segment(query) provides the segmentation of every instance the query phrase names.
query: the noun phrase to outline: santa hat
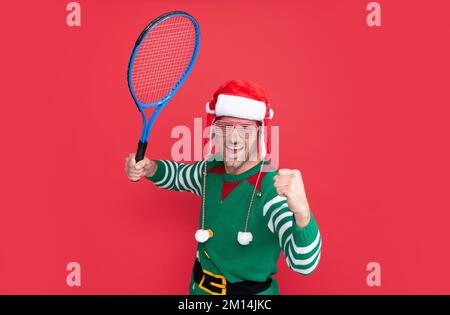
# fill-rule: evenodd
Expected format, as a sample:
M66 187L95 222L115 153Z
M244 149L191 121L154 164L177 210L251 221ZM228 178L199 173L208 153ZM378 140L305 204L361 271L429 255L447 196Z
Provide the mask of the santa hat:
M270 125L274 114L271 108L265 92L259 85L247 80L232 80L221 85L213 95L210 101L206 104L207 120L207 127L210 127L212 133L212 125L217 117L228 116L244 119L254 120L261 122L260 135L260 142L258 148L261 160L266 157L266 153L270 153ZM211 146L211 136L209 140ZM266 126L268 131L264 130ZM267 146L265 139L267 137Z

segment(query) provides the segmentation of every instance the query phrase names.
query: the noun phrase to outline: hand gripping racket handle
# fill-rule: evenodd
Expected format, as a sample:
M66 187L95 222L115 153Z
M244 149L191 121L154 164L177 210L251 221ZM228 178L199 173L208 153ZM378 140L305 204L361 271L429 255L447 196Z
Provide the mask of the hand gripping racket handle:
M135 161L138 162L142 160L144 158L146 150L147 144L147 142L145 142L139 141L138 146L137 152L135 157Z

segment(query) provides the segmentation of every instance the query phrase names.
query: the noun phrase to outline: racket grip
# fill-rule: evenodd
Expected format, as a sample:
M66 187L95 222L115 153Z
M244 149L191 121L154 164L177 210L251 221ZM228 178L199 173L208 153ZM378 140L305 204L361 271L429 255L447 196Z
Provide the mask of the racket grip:
M142 160L144 158L146 150L147 144L147 142L142 143L144 142L139 141L137 151L135 158L135 161L138 162Z

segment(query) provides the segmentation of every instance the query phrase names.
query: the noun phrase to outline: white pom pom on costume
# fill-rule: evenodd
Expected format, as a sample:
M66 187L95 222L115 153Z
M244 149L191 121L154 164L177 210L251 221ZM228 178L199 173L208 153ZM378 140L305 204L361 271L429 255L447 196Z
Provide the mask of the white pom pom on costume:
M202 243L206 242L210 237L210 234L208 230L200 229L198 229L195 234L195 238L197 242Z
M252 233L250 232L238 232L238 242L242 245L247 245L252 241L253 237Z

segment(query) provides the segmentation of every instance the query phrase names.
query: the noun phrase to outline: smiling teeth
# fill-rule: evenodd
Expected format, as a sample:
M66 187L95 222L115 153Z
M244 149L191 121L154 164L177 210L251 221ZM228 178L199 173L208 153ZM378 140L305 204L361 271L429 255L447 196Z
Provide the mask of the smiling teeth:
M239 150L243 148L242 146L238 147L235 147L227 146L227 149L234 150Z

